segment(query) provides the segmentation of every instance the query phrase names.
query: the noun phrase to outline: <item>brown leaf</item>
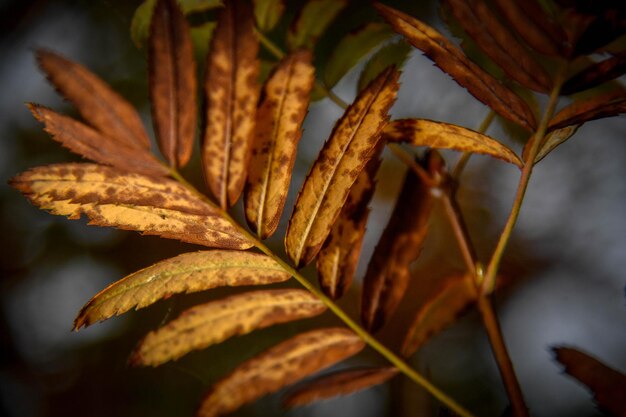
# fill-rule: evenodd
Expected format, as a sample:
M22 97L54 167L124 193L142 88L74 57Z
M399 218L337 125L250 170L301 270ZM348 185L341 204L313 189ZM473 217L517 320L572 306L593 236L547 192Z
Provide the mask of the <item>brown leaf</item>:
M121 173L116 169L100 165L70 163L35 168L12 178L11 185L21 191L33 204L54 214L67 216L71 219L79 219L82 213L89 218L92 225L111 226L126 230L131 230L206 246L234 249L247 249L253 245L239 231L217 208L201 200L178 182L164 178L152 177L129 173Z
M567 95L592 88L601 84L619 77L626 73L626 51L623 52L601 62L591 65L584 70L578 73L566 81L561 88L561 93Z
M325 328L300 334L239 365L234 371L215 384L204 399L197 414L200 417L210 417L232 412L245 404L253 401L265 395L276 391L322 369L326 368L359 352L364 346L362 340L349 330L342 328Z
M406 142L416 146L426 146L439 149L451 149L465 152L486 154L522 167L523 163L515 153L505 146L490 137L467 128L451 124L423 119L401 119L390 122L384 129L382 134L385 141L398 142Z
M586 100L576 101L563 109L554 116L549 123L548 130L553 130L573 125L578 125L589 121L618 115L626 112L626 91L613 91L604 94L598 95Z
M182 167L189 161L193 148L197 118L196 97L197 84L196 73L196 66L193 53L193 46L187 21L175 0L158 0L152 18L149 41L149 76L150 94L154 127L161 151L172 166Z
M257 112L256 135L252 148L252 153L244 200L246 218L251 228L263 239L272 235L276 229L283 211L297 151L297 146L301 136L301 125L306 115L311 90L315 81L314 68L311 63L313 55L308 51L301 50L286 57L279 65L265 84L263 100Z
M283 403L286 407L294 407L309 404L313 402L330 398L342 395L349 395L372 387L386 382L398 374L398 369L391 367L380 367L378 368L366 368L346 369L334 372L317 378L305 384L289 394L285 399Z
M561 347L553 348L557 360L565 366L565 372L578 380L587 386L593 393L596 401L600 408L608 412L616 417L622 417L626 416L626 375L623 374L607 366L593 357L573 348Z
M41 68L45 71L49 80L63 96L74 104L84 119L103 134L118 142L134 148L143 149L150 149L150 142L140 118L134 107L112 89L100 78L82 66L49 51L39 50L37 54L37 59Z
M350 189L367 162L372 157L380 136L380 132L388 120L388 111L394 102L397 93L399 72L391 67L372 82L356 99L336 124L330 137L322 149L309 173L299 194L289 224L285 240L286 251L297 267L305 266L316 256L327 237L348 196Z
M177 359L193 350L204 349L234 336L246 334L258 329L269 327L275 324L284 323L318 315L326 310L326 305L306 290L292 289L280 289L278 290L254 291L236 295L194 307L185 311L176 319L155 331L150 332L138 345L130 359L131 365L157 366L168 361Z
M501 67L508 76L523 86L539 92L546 92L550 90L552 83L549 76L543 68L528 51L515 37L501 21L499 17L493 13L483 0L447 0L453 13L463 28L473 39L476 43L495 63Z
M402 350L403 355L407 357L413 355L428 339L454 322L458 316L472 304L477 300L477 291L471 276L467 275L456 275L448 278L440 289L429 297L428 301L421 306L418 310L416 316L409 329L404 340Z
M363 283L363 288L361 308L361 317L365 327L371 331L376 331L382 326L390 315L395 311L407 288L410 275L408 266L419 256L428 228L428 221L432 206L432 196L429 188L411 169L405 176L404 183L388 223L371 257ZM434 158L430 157L424 165L429 165Z
M536 164L544 158L557 147L572 137L581 125L572 125L564 128L557 129L546 135L536 156L534 162ZM528 141L524 148L523 158L526 160L532 141Z
M53 139L72 151L86 158L127 171L156 176L168 176L168 169L164 166L146 149L130 146L125 143L121 143L73 119L36 104L28 104L29 109L37 120L44 123L46 132L52 135Z
M433 28L404 13L384 5L377 3L374 6L396 31L402 35L414 46L419 49L439 67L448 74L458 83L465 88L476 98L504 117L532 131L536 126L534 115L526 103L519 97L466 57L464 53Z
M207 58L207 70L204 83L206 102L202 156L206 182L222 208L232 205L237 201L244 187L254 130L255 114L259 93L258 76L259 72L258 41L254 31L254 19L248 4L240 0L227 1L218 18L218 24L212 39L211 50Z
M375 177L381 162L380 156L383 146L379 142L379 150L375 151L375 156L370 160L351 188L348 197L323 246L317 257L317 268L321 287L325 294L334 299L340 298L350 286L356 270L366 229L366 225L369 212L368 205L374 192L375 184Z

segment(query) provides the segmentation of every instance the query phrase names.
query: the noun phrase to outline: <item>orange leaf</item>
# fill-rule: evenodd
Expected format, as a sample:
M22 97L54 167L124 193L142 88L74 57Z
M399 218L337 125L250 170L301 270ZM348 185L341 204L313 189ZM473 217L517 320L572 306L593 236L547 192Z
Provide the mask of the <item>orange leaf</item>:
M504 117L531 131L537 126L533 113L525 102L510 90L502 85L495 79L466 57L464 53L433 28L404 13L376 2L375 7L397 32L404 36L412 45L421 50L443 70L447 73L458 83L465 88L476 98Z
M548 128L550 130L558 129L572 125L578 125L589 121L618 115L626 112L626 91L615 91L595 96L587 100L576 101L563 109L551 119Z
M254 31L254 19L248 4L240 0L231 0L226 3L218 18L218 23L211 42L211 50L207 58L207 69L204 85L206 100L202 154L205 179L210 189L222 208L232 205L237 201L244 187L253 136L256 107L259 95L258 74L259 74L258 41Z
M196 96L197 83L196 76L196 66L193 54L193 46L187 21L175 0L158 0L152 18L149 42L149 79L153 121L156 134L162 153L172 166L184 166L190 159L193 147L197 119Z

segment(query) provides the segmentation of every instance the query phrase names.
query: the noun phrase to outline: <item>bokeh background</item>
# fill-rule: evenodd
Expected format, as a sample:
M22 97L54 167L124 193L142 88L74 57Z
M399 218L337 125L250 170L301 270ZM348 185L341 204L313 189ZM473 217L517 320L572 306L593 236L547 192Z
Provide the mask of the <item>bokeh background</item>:
M130 42L129 26L137 1L109 0L0 1L0 221L1 227L0 280L0 414L13 417L64 416L191 416L208 385L240 361L303 329L337 323L332 316L283 325L244 336L155 369L130 369L125 361L138 339L188 306L228 294L223 290L174 298L78 332L70 332L72 320L82 305L107 284L157 261L198 247L132 233L86 226L86 221L71 221L39 211L6 184L11 176L33 166L80 159L50 140L23 104L33 101L76 116L75 110L56 95L37 68L33 51L47 47L88 66L139 107L149 129L145 54ZM552 358L550 346L567 345L585 350L622 372L626 371L626 300L624 296L626 252L626 119L618 117L585 124L578 134L537 166L521 217L502 269L509 282L497 296L503 331L533 416L599 416L587 390L564 374ZM411 360L416 367L479 416L499 416L508 404L478 313L470 311L455 325L434 338ZM415 50L405 65L399 97L392 117L425 117L476 128L488 111ZM487 260L510 207L518 176L517 169L486 157L473 157L465 173L459 198L481 258ZM435 402L409 382L399 377L389 384L355 395L292 411L281 410L279 396L270 396L235 413L241 416L352 416L443 415ZM395 347L417 304L425 298L424 288L435 285L438 279L464 267L445 221L436 211L422 257L415 263L412 287L400 309L381 337ZM358 314L359 280L392 208L405 168L386 152L356 283L341 304L353 314ZM286 213L290 213L294 198L312 161L342 111L327 99L310 106ZM322 60L340 35L374 14L364 3L354 1L322 40L316 54ZM433 2L398 2L394 4L445 31ZM354 98L359 67L342 79L335 92L349 102ZM509 137L496 122L488 132L518 151L522 145ZM381 359L367 350L350 364L381 364ZM197 158L184 173L201 187ZM285 223L270 243L280 252ZM459 155L445 153L450 165ZM300 2L290 1L290 11ZM314 279L314 270L305 270Z

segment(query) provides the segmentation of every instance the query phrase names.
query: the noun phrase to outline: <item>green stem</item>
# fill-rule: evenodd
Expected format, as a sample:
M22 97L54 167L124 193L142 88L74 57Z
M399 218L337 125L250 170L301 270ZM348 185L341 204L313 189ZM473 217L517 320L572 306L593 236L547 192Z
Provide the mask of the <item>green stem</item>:
M269 52L275 57L279 60L283 59L285 56L285 52L272 41L261 31L255 27L255 32L260 42L267 50Z

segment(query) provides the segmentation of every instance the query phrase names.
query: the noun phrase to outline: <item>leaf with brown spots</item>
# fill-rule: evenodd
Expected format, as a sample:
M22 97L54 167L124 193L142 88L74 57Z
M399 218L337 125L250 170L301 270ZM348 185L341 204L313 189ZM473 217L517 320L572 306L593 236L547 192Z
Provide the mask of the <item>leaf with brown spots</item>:
M438 149L451 149L464 152L485 154L522 167L523 163L515 153L505 146L490 137L467 128L451 124L423 119L402 119L392 121L383 130L383 137L386 141L395 142L405 142L417 146L425 146Z
M356 270L366 229L366 225L369 212L368 205L374 192L375 184L375 177L381 162L379 157L382 147L379 143L380 150L376 151L376 155L370 160L353 185L339 216L333 226L330 233L317 257L317 264L320 286L326 295L333 299L338 299L345 293L351 283Z
M267 394L272 393L305 377L358 353L364 346L364 342L350 330L342 328L324 328L300 334L275 346L240 365L228 375L216 383L205 397L197 413L197 417L213 417L231 412L246 404L256 400Z
M269 327L275 324L284 323L318 315L326 310L326 306L316 297L307 291L295 289L271 290L247 292L197 306L185 311L176 319L155 331L150 332L138 345L130 359L131 365L157 366L168 361L177 359L194 350L204 349L212 345L220 343L231 337L246 334L258 329Z
M591 65L584 70L578 73L566 81L561 88L561 93L567 95L589 89L619 77L626 73L626 50L608 59Z
M380 132L389 119L388 111L394 102L398 88L399 72L391 66L369 85L346 110L343 116L336 124L329 138L320 152L305 181L299 194L290 220L285 239L286 252L298 268L304 266L314 259L328 235L348 196L350 189L364 167L372 156L380 138Z
M467 275L455 275L446 279L444 285L436 292L429 297L427 302L420 306L412 323L404 339L402 350L403 355L408 357L415 353L429 338L454 322L460 314L476 301L477 297L477 291L471 276Z
M212 250L187 253L165 260L136 272L108 286L91 299L81 310L74 323L74 329L78 329L126 312L133 308L138 310L174 294L199 292L218 287L231 286L265 285L285 281L292 277L279 264L265 255L250 252L219 250Z
M193 53L193 46L187 21L175 0L158 0L153 13L149 41L149 83L153 122L157 139L162 153L172 166L182 167L190 160L195 136L197 115L196 100L197 81L196 76L196 66Z
M340 370L317 378L307 383L288 394L283 403L286 407L291 408L342 395L349 395L381 384L386 382L398 374L398 369L391 367L380 367L376 368L357 368Z
M285 203L297 150L297 146L301 136L301 126L307 112L311 90L315 80L313 63L310 51L300 50L283 59L266 83L263 98L257 113L256 130L244 199L245 212L248 223L261 239L271 236L277 228Z
M41 68L45 71L49 80L64 97L74 104L85 121L102 133L118 143L137 149L150 149L150 142L140 118L135 108L122 97L114 91L100 78L82 66L64 58L57 54L49 51L39 50L37 54L37 59Z
M419 256L428 228L428 223L433 201L429 186L410 169L405 176L404 183L388 223L371 257L363 283L363 289L361 307L361 317L365 327L371 331L376 331L383 325L391 314L395 311L407 288L410 275L409 266ZM435 162L435 153L430 153L427 161L422 164L428 166Z
M522 45L502 22L498 16L492 12L485 2L481 0L447 0L452 12L463 28L473 39L480 48L513 80L526 87L539 92L546 92L550 90L552 82L544 69L528 50Z
M126 171L156 176L168 176L169 170L159 162L147 149L132 147L124 143L120 143L92 128L69 117L57 113L38 104L28 104L29 108L36 119L45 124L45 131L65 147L78 154L94 161L119 168Z
M586 100L576 101L563 109L552 118L549 123L548 130L553 130L573 125L579 125L589 121L608 117L612 117L626 112L626 91L612 91L604 94L598 95Z
M407 41L420 50L433 61L440 68L447 73L458 83L465 88L476 98L504 117L531 131L537 126L533 113L525 102L518 96L467 58L461 50L433 28L406 14L387 6L377 3L375 7L378 11L391 25L396 31L405 37Z
M272 30L276 26L284 12L285 8L284 0L253 0L254 6L254 12L257 24L260 29L265 32Z
M562 347L552 348L557 360L565 366L565 372L573 377L585 385L593 392L595 400L600 408L605 411L616 417L621 417L626 416L626 376L603 363L593 357L574 348Z
M259 93L258 76L259 72L258 41L254 31L254 18L247 3L240 0L226 1L226 6L219 14L217 27L213 35L210 52L207 58L207 68L204 84L206 103L204 118L202 156L205 179L211 191L223 209L236 203L244 187L254 132L255 114Z
M247 249L253 245L239 231L217 208L199 198L178 182L168 179L121 172L113 168L94 164L74 164L70 163L34 168L13 178L10 184L23 193L35 205L54 214L67 216L71 219L79 219L82 213L90 219L90 225L110 226L125 230L131 230L206 246L233 249Z
M308 0L297 15L289 29L286 39L287 44L290 50L295 50L301 48L313 49L318 39L324 32L330 24L347 5L348 0Z

